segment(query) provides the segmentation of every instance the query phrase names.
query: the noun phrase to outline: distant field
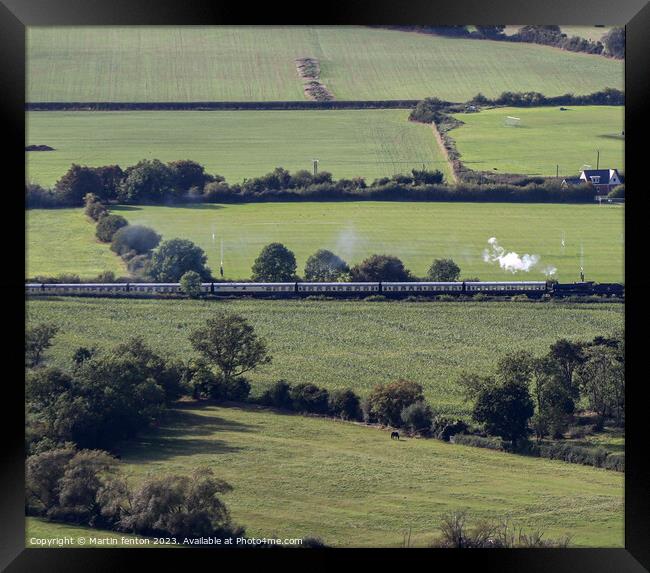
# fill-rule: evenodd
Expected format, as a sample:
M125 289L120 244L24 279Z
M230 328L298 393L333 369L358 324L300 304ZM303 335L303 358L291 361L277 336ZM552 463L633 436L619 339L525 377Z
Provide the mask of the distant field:
M284 378L292 383L313 382L331 389L350 386L364 396L378 383L404 378L420 382L435 411L467 415L469 407L463 400L456 383L457 377L462 370L489 372L500 355L519 349L526 349L542 355L560 336L578 340L590 340L597 335L608 335L622 326L624 306L620 304L576 304L497 302L449 302L285 301L235 300L221 301L84 299L67 297L28 301L29 322L49 321L61 327L48 356L52 364L68 367L73 351L81 345L105 349L124 341L126 336L141 336L163 356L186 360L192 353L187 337L191 331L202 325L212 312L225 309L244 315L267 341L274 363L251 374L253 393L257 395L272 382Z
M624 170L624 106L565 106L569 109L561 112L559 107L519 108L500 108L469 114L458 114L454 116L466 124L452 130L449 134L455 141L463 163L470 169L522 174L554 176L558 164L560 176L577 176L584 163L596 168L596 150L600 149L600 167ZM519 117L521 121L518 126L506 126L504 122L507 116Z
M563 33L570 37L576 36L594 41L594 42L602 40L603 36L608 33L612 26L569 26L561 25L560 28L562 33ZM514 35L521 27L521 25L507 25L505 31L506 35Z
M82 209L56 209L52 210L26 210L26 265L27 277L42 275L53 276L62 273L75 273L85 278L93 277L105 270L110 270L119 275L126 273L121 261L109 248L109 245L98 241L95 236L95 226L85 216Z
M30 27L27 33L27 101L241 101L304 100L302 84L296 72L294 59L307 56L319 58L321 66L321 80L336 97L343 100L419 99L429 95L453 101L466 101L479 92L492 97L504 91L539 91L551 96L569 92L578 94L589 93L607 87L623 88L623 62L539 45L449 38L417 33L347 26L337 27L223 27Z
M482 518L508 517L528 531L542 529L547 539L570 535L572 547L623 547L623 476L618 473L577 465L450 444L435 440L390 440L386 432L347 423L260 411L188 404L177 412L159 432L144 436L122 450L122 462L135 481L148 474L189 473L198 467L210 467L235 488L224 496L235 522L245 525L249 536L277 538L318 536L331 546L374 547L401 547L408 535L412 546L428 546L439 534L438 526L441 514L454 510L467 509L472 522ZM28 536L36 528L45 529L39 521L30 521Z
M151 226L166 239L180 237L192 240L207 252L209 266L218 274L220 242L223 237L225 279L247 279L254 260L265 245L274 241L281 241L296 253L299 274L303 274L306 258L320 248L331 249L353 265L372 253L387 253L400 257L417 276L424 276L434 258L451 257L460 265L463 277L478 277L483 280L543 280L545 265L556 266L559 280L578 280L581 254L587 278L604 282L623 280L623 238L624 208L620 206L541 204L373 202L303 202L231 205L211 204L176 206L115 207L113 211L126 217L131 223ZM85 218L81 209L31 210L27 212L28 263L26 275L57 274L65 270L89 277L102 270L117 270L119 263L106 246L95 241L93 225ZM508 251L541 255L540 266L527 273L512 274L484 261L483 254L488 238L495 236Z
M67 171L72 163L95 166L117 163L124 168L144 158L166 161L190 159L205 165L208 172L222 174L230 183L262 175L280 166L290 170L312 169L312 159L320 159L319 170L332 172L336 178L366 177L370 182L375 178L408 172L413 168L441 169L449 179L450 169L429 126L408 121L408 110L340 110L334 111L159 111L129 112L27 112L27 144L47 144L56 151L27 153L27 175L30 180L50 186Z

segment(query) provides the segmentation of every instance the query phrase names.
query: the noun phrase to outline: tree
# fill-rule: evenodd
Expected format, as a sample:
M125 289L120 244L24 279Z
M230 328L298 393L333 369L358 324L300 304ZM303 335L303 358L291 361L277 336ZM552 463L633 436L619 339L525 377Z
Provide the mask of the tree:
M414 382L401 379L387 384L382 384L375 386L368 397L371 416L383 424L390 425L398 427L402 425L401 411L412 404L424 400L423 390L421 385Z
M99 240L103 242L111 242L117 231L124 227L128 226L128 221L122 216L113 214L109 214L100 218L96 227L96 235Z
M194 271L189 271L183 274L180 280L180 285L184 293L188 295L191 298L196 298L200 296L201 292L202 284L200 275Z
M530 393L535 405L535 414L533 418L533 427L538 441L549 434L556 436L562 434L567 425L569 415L573 413L575 405L569 389L565 387L557 362L552 357L548 356L532 359L530 367Z
M27 327L25 334L25 361L27 366L32 367L37 366L41 361L44 351L51 347L53 338L59 332L59 327L50 323L41 323L36 325Z
M68 463L76 454L76 450L71 447L53 449L28 457L26 463L25 488L27 508L30 514L43 515L51 508L58 504L58 499L61 479Z
M350 389L343 389L331 391L329 398L329 408L332 415L339 417L345 420L360 420L362 416L359 397Z
M527 387L516 383L507 383L507 384L485 389L480 392L473 409L472 416L476 422L484 424L486 430L489 434L496 435L511 441L515 444L528 433L528 422L534 413L534 406Z
M118 191L124 176L123 170L117 165L110 165L92 168L98 176L101 182L101 188L96 191L101 201L117 199Z
M153 254L149 273L156 282L177 282L187 271L194 271L204 280L210 280L212 271L206 266L207 257L202 249L187 239L173 239L163 242Z
M324 414L328 412L329 395L327 390L310 383L301 383L292 387L290 391L293 407L296 411L301 412Z
M614 27L604 36L603 40L607 53L612 56L618 58L624 58L625 54L625 29L621 27Z
M297 266L294 253L280 243L272 243L263 248L252 267L252 278L254 281L267 282L287 282L295 280Z
M193 186L202 190L206 183L210 182L212 179L205 171L204 167L198 163L190 160L179 160L168 163L172 180L172 183L177 195L185 195Z
M349 268L346 262L329 250L320 249L308 258L305 267L305 280L310 281L318 281L322 282L333 281L337 281L342 274L349 272Z
M73 163L70 168L56 183L54 188L56 196L65 204L76 206L83 204L83 200L86 194L100 192L103 184L102 180L93 168L85 167Z
M221 495L233 489L228 483L215 477L210 468L198 468L190 476L167 475L149 477L130 495L126 495L123 488L114 489L117 500L112 503L106 498L105 503L111 506L119 529L147 535L166 535L180 538L213 537L224 538L244 535L244 529L233 525L228 508L221 499Z
M98 196L93 193L89 193L84 196L85 209L84 213L89 217L95 221L97 221L108 214L108 210L106 206L101 202Z
M575 343L565 339L560 339L550 346L549 356L557 362L564 385L570 392L572 396L577 399L579 396L579 388L574 379L574 373L579 366L584 360L584 353L583 355L584 345L581 343Z
M435 259L428 271L427 276L431 281L450 282L458 281L461 270L459 266L451 259Z
M351 268L350 273L352 280L362 282L393 281L408 281L411 279L410 272L404 266L401 260L396 257L387 255L372 255L359 264Z
M431 408L425 401L418 401L402 409L401 414L401 419L404 425L413 432L427 433L431 427L433 415Z
M174 188L174 176L172 169L155 158L153 161L143 160L125 170L123 179L118 192L118 198L121 202L132 203L138 203L150 201L159 202L171 196Z
M111 244L111 250L122 256L128 253L139 254L143 254L147 253L156 247L161 240L161 236L152 229L148 227L139 225L128 225L120 228L113 234Z
M265 405L283 409L291 409L293 406L291 395L291 386L286 380L279 380L263 393L260 401Z
M577 374L578 382L582 391L587 398L590 407L603 419L608 416L615 417L619 424L622 419L625 404L624 399L625 378L624 365L617 350L603 345L589 348L585 352L585 360L578 369Z
M268 353L266 345L256 334L252 325L248 323L244 317L233 313L221 312L208 319L205 326L196 330L190 334L189 339L194 349L198 351L207 361L217 367L222 374L225 381L228 382L261 365L271 363L271 357Z

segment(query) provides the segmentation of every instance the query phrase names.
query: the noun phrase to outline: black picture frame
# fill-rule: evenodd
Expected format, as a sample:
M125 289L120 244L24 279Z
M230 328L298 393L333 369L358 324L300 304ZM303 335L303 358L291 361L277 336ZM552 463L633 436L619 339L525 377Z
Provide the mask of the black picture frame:
M12 219L16 230L5 236L6 279L0 282L4 304L5 350L2 421L7 425L2 435L0 505L0 567L9 571L111 571L154 566L152 560L164 559L166 566L188 569L199 559L215 569L224 565L224 559L280 566L289 561L327 567L344 560L351 567L385 564L407 568L417 562L440 571L459 566L478 571L630 572L650 570L650 475L646 449L649 436L643 389L646 376L643 359L645 309L643 220L647 203L644 170L646 166L643 125L647 124L650 75L650 6L643 0L569 0L545 2L458 0L447 2L378 0L306 5L254 4L193 0L0 0L0 68L3 80L0 98L3 132L8 148L4 153L4 172L16 180L4 189L4 230L9 229ZM24 327L24 307L14 301L24 301L24 221L13 213L25 212L20 191L24 182L25 27L41 25L270 24L495 24L625 24L627 45L625 67L626 185L630 190L625 222L626 330L626 400L625 549L463 550L242 550L216 551L101 549L24 549L24 425L20 415L10 418L10 412L23 412L24 397L21 331Z

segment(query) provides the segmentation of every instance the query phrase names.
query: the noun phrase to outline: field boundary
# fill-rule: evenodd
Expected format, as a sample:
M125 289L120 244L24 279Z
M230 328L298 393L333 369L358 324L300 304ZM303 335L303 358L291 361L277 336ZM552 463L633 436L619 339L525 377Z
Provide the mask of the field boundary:
M366 109L411 109L421 100L415 99L403 100L354 100L304 101L233 102L227 101L189 102L26 102L24 111L108 111L163 110L257 110L309 110Z

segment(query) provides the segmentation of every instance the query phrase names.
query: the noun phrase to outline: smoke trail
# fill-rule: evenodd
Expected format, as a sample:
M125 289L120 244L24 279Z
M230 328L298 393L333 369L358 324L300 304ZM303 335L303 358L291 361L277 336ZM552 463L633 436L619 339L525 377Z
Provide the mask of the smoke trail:
M529 272L534 268L538 266L540 262L540 256L536 254L525 254L521 256L514 251L508 252L500 245L495 237L491 237L488 241L490 247L484 250L483 255L483 260L487 263L498 263L501 269L511 272L515 274L518 272ZM547 265L539 270L549 277L556 273L557 269L551 265Z

